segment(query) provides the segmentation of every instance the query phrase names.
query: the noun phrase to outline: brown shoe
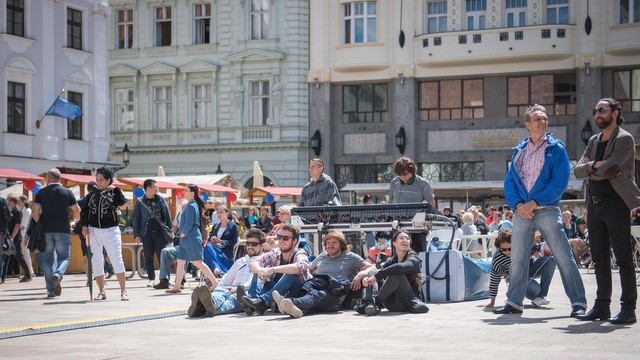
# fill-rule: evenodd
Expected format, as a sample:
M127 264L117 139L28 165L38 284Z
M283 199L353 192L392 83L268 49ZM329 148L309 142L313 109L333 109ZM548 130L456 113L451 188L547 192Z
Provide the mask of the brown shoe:
M200 286L195 289L194 292L197 292L199 301L202 305L206 311L206 316L213 316L216 312L216 307L212 299L211 292L207 286Z

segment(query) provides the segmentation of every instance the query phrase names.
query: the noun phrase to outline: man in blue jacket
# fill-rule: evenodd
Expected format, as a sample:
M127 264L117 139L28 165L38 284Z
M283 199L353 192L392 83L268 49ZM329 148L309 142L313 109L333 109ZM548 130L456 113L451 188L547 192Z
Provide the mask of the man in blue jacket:
M506 305L492 311L497 314L518 314L522 313L535 229L541 232L554 256L562 279L565 291L571 302L572 310L570 316L574 317L585 313L586 306L585 289L564 230L559 205L561 197L568 184L570 173L570 164L564 144L551 133L546 133L548 125L548 117L543 106L536 104L527 108L524 116L525 124L530 136L515 147L512 161L504 181L504 192L507 204L518 211L513 218L512 243L510 275L511 279L507 294Z

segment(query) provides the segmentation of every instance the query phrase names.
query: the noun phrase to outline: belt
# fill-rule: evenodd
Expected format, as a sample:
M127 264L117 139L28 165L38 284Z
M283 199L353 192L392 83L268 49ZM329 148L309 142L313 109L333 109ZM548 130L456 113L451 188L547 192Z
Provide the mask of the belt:
M597 196L591 196L591 202L594 204L596 204L604 202L605 200L604 198Z

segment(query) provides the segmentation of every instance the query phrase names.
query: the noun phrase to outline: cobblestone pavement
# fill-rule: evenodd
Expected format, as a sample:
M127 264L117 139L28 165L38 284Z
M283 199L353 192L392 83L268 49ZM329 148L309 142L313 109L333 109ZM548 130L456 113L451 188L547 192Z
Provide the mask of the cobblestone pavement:
M549 294L550 304L542 308L527 306L522 316L510 315L498 316L477 306L487 301L430 304L430 313L417 315L382 312L378 317L365 317L350 311L333 314L321 314L294 319L278 314L248 317L243 314L224 315L211 318L189 319L184 313L190 302L190 288L178 295L166 295L163 291L146 288L146 280L137 278L127 281L127 288L131 301L121 302L116 278L107 282L107 301L90 301L85 275L67 275L62 282L62 296L53 300L45 300L44 279L39 277L28 283L19 283L17 278L9 278L0 287L0 340L0 358L13 359L110 359L138 357L159 359L194 356L223 357L227 359L246 359L252 357L263 357L283 359L320 359L353 357L359 359L427 359L460 358L509 359L637 359L640 355L640 324L629 326L615 326L605 322L581 322L569 317L570 307L563 290L559 274L556 272ZM595 294L595 276L583 269L582 273L590 305ZM74 328L78 329L34 335L6 338L12 334ZM614 300L619 297L618 273L614 273ZM503 282L497 302L501 304L505 298L505 287ZM615 300L611 312L616 314L620 306Z

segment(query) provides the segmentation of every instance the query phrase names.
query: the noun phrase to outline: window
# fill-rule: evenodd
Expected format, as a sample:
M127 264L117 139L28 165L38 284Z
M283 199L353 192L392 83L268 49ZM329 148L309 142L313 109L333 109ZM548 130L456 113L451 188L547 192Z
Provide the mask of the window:
M484 117L483 96L483 79L471 79L469 80L451 80L424 82L420 83L420 120L426 120L471 119Z
M7 33L18 36L24 37L24 0L7 0L6 9Z
M439 1L437 2L431 2L427 3L427 32L430 33L447 32L447 1Z
M163 130L172 128L172 86L161 86L159 87L154 87L154 109L155 111L153 125L153 130Z
M194 4L194 18L195 22L194 43L196 44L206 44L210 43L211 17L211 4Z
M536 103L542 105L546 108L548 115L565 115L576 114L576 85L575 74L560 74L556 75L543 75L508 78L507 111L507 117L523 117L527 106Z
M569 24L569 0L547 0L547 24Z
M467 30L477 30L485 28L486 6L486 0L466 0Z
M343 86L343 123L349 123L386 122L388 115L388 92L386 84L368 84L366 85L353 85Z
M358 2L348 3L343 5L344 13L344 44L375 42L377 41L377 2L366 1L368 2Z
M251 0L251 39L264 39L268 38L269 34L269 26L270 22L269 15L269 0Z
M269 89L270 85L268 81L252 81L250 84L250 125L255 126L260 126L269 125L270 121L269 113L270 101L269 95L270 91Z
M506 21L507 27L517 27L526 26L526 18L527 0L506 0Z
M620 0L619 4L619 20L620 24L635 23L640 23L640 0Z
M25 84L20 83L8 82L7 95L7 132L12 133L25 134L25 111L26 107L25 104L26 100L25 89L26 88Z
M640 69L632 69L634 70L613 71L613 97L621 103L623 111L640 112Z
M421 163L421 176L430 182L448 182L471 181L484 181L484 162L454 162L452 163Z
M116 15L116 29L117 49L128 49L132 48L133 42L133 10L129 9L123 10L117 10Z
M211 85L193 85L193 127L197 128L202 127L207 127L207 121L212 113Z
M67 120L67 138L69 139L82 140L83 117L82 115L77 117L73 120ZM68 102L72 103L83 109L83 95L79 93L72 92L68 92Z
M134 93L133 89L116 89L116 98L115 102L116 108L116 131L129 131L134 130Z
M69 8L67 8L67 47L75 49L82 50L82 12L80 11Z
M169 6L163 6L161 7L155 7L155 46L170 46L172 39L172 8Z
M335 179L336 185L341 188L350 183L388 183L395 177L392 164L360 164L358 165L335 165L335 171L336 176Z

